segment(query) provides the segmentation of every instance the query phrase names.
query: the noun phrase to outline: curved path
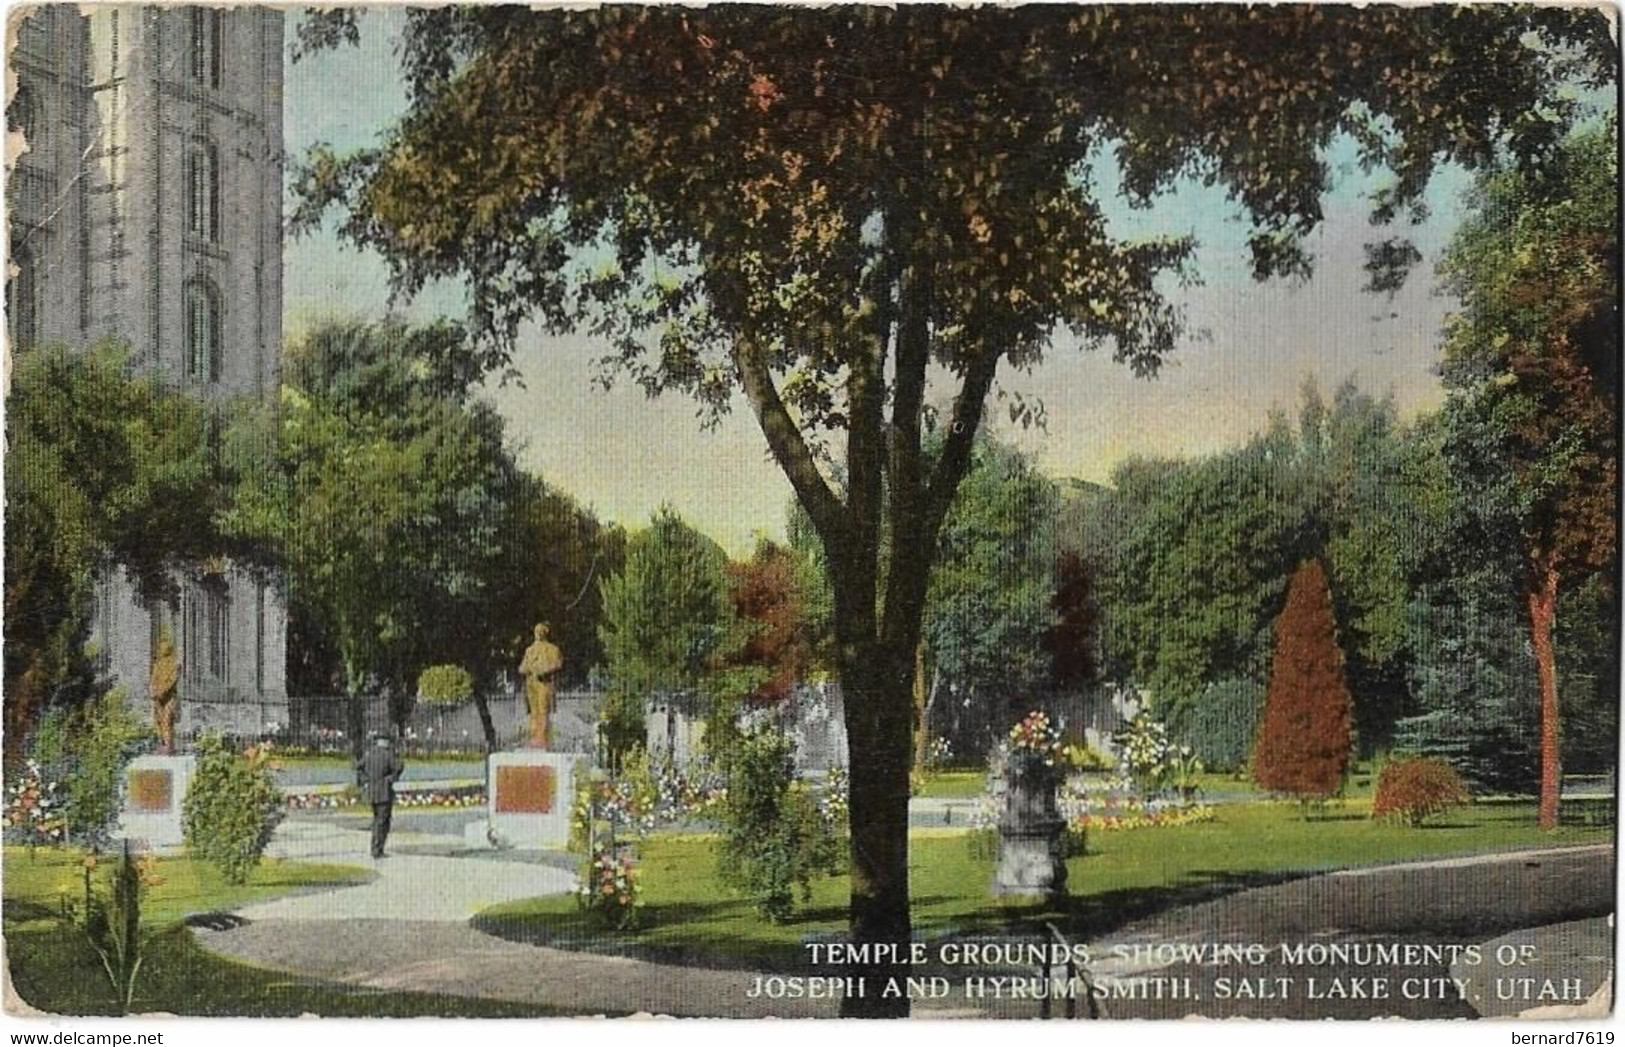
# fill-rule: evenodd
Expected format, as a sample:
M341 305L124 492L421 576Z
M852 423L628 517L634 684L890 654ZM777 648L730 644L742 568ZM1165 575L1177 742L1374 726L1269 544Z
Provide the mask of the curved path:
M464 922L483 909L499 903L542 895L566 893L574 889L575 876L553 866L406 854L410 849L442 838L400 830L390 836L391 855L379 861L369 858L369 833L317 820L291 819L280 826L267 854L278 857L315 861L368 863L377 875L367 883L318 893L292 896L247 906L235 914L251 922L274 921L325 922L371 919Z
M370 865L378 876L365 884L249 905L233 912L236 919L192 928L197 941L206 949L240 962L378 990L414 991L544 1005L572 1013L834 1017L835 1001L750 1000L755 974L670 965L507 942L473 929L467 922L477 911L504 902L574 890L575 876L547 864L409 853L416 848L446 843L446 836L397 830L390 835L391 856L375 861L368 856L369 833L324 819L293 819L279 826L268 854L279 857Z
M1464 972L1436 962L1327 964L1313 969L1268 963L1247 969L1114 960L1112 945L1219 942L1354 944L1394 942L1422 945L1499 942L1532 945L1542 958L1572 957L1562 970L1582 978L1589 1008L1609 1007L1603 992L1611 974L1611 941L1601 916L1613 912L1612 848L1598 845L1352 869L1256 888L1135 922L1096 946L1093 971L1104 983L1143 976L1192 978L1200 1002L1110 1000L1111 1017L1239 1016L1368 1018L1377 1016L1456 1017L1526 1013L1545 1001L1531 1000L1524 1006L1490 1006L1492 978L1513 973L1486 965ZM839 1008L835 1000L751 998L758 979L752 972L671 965L504 941L471 928L467 919L490 904L573 890L574 877L560 868L512 861L403 853L445 838L397 831L397 855L372 864L380 875L368 884L244 907L237 926L194 929L201 946L241 962L379 990L406 990L543 1005L569 1013L753 1017L833 1017ZM1357 978L1462 977L1468 988L1448 999L1307 999L1304 977L1353 983ZM329 822L295 819L280 826L272 854L366 863L366 833ZM967 1000L915 1001L922 1017L1032 1017L1038 1006L1031 1000ZM1294 995L1275 999L1215 999L1216 977L1295 978Z

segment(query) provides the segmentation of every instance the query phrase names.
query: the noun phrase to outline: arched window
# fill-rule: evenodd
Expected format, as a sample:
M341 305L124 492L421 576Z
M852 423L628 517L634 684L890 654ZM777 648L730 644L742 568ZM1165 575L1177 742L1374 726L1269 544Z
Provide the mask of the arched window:
M220 380L222 367L221 311L219 295L212 285L203 280L193 280L186 285L184 295L186 318L186 368L188 378L197 381L216 382Z
M36 260L31 249L25 244L13 243L9 264L13 269L6 282L6 308L8 332L14 346L27 346L37 343L39 335L38 277Z
M193 142L187 156L186 172L187 186L188 228L190 233L211 242L218 242L220 221L218 153L213 143L201 139Z
M194 82L218 88L221 82L222 64L223 10L193 6L189 11L190 21L190 67L191 77Z

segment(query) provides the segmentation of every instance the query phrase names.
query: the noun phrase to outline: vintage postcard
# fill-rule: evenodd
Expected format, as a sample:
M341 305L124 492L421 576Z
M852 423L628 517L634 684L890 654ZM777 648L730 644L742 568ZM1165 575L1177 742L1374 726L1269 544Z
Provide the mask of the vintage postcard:
M1244 1019L1413 1019L1389 1035L1429 1036L1437 1019L1537 1019L1612 1043L1619 726L1620 156L1617 9L1596 6L1247 4L347 6L45 4L7 11L3 933L8 1024L23 1033L86 1017L200 1017Z

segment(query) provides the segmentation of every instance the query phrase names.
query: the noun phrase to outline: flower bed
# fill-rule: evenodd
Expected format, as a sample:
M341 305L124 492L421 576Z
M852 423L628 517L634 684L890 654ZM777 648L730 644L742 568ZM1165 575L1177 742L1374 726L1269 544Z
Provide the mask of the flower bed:
M1212 806L1179 798L1159 797L1147 799L1135 790L1132 782L1122 776L1103 780L1076 774L1062 788L1059 804L1070 827L1080 830L1111 830L1168 827L1211 821L1215 816Z
M475 808L485 806L487 802L486 789L482 786L468 786L445 789L398 789L395 794L396 807L413 808L447 807L454 808ZM288 794L285 801L288 810L311 810L340 809L362 804L361 791L354 787L346 787L340 790L324 792L294 793Z
M26 762L26 771L8 787L6 792L3 821L6 837L33 847L40 844L60 844L65 840L66 822L64 815L65 798L59 794L57 781L47 779L38 762L31 759Z

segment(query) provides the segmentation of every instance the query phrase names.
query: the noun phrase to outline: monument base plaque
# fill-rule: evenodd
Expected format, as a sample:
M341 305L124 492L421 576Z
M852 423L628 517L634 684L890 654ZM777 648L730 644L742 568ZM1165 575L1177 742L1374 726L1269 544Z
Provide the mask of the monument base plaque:
M126 767L123 784L121 813L116 833L117 838L140 842L150 849L178 848L184 844L182 805L196 766L196 757L189 755L162 755L150 754L135 758Z
M524 749L494 753L488 759L487 793L490 834L508 846L523 849L562 849L567 845L570 831L570 814L574 793L574 773L577 755L538 749Z

